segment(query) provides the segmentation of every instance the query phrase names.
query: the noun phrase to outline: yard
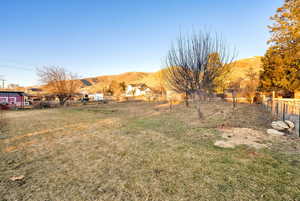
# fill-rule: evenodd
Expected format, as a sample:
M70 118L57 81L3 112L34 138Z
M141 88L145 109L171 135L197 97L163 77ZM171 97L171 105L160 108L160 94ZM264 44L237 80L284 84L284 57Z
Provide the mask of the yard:
M5 113L8 125L0 136L0 201L110 201L142 201L211 200L300 200L300 141L296 139L290 139L286 137L276 137L256 142L267 145L263 148L259 149L243 145L232 148L221 148L214 146L214 142L221 139L223 130L235 128L246 128L266 135L265 131L270 122L269 114L256 105L239 104L237 110L233 111L230 103L216 102L206 103L202 105L206 119L199 121L194 106L187 108L183 105L176 105L172 111L163 103L126 102L42 110L12 111Z

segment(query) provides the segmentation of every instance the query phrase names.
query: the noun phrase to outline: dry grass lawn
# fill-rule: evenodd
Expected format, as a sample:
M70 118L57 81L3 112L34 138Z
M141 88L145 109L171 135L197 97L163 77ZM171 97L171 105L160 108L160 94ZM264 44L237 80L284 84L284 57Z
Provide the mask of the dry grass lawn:
M241 104L234 113L230 103L204 103L203 107L206 119L201 121L197 120L194 104L189 109L182 105L176 105L171 113L167 107L160 107L160 103L127 102L43 110L21 111L16 111L5 113L8 124L0 136L0 201L122 201L139 201L244 200L300 200L300 140L281 137L265 142L256 142L266 144L266 148L257 149L244 145L226 149L213 146L214 142L222 138L222 130L234 128L248 128L263 133L270 122L269 115L256 105Z

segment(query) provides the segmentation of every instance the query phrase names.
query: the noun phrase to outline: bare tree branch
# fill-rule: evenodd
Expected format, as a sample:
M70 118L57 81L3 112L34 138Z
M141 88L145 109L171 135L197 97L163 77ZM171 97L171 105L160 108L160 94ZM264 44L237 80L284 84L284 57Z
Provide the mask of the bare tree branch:
M41 68L37 69L37 73L39 77L41 82L45 84L49 92L57 96L59 100L61 105L64 105L66 101L70 99L76 92L78 86L77 85L77 80L76 82L77 77L76 75L72 73L67 71L65 68L56 66L48 66Z
M228 47L221 37L217 34L212 34L208 32L199 32L184 36L180 35L176 42L176 44L172 46L167 55L166 62L167 69L166 78L168 84L171 89L179 93L184 93L187 95L196 94L200 102L203 97L206 97L214 91L216 78L230 65L235 57L234 52L229 51ZM198 103L198 114L199 118L203 118L203 116Z

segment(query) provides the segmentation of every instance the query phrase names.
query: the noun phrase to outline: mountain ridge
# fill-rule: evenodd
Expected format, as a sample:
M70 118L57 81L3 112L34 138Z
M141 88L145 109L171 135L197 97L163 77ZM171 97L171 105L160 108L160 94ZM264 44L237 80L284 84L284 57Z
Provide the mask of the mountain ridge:
M112 82L119 82L117 83L125 82L126 85L130 84L134 84L143 83L152 88L160 88L162 85L162 69L155 72L126 72L118 74L110 75L106 75L84 78L78 79L79 83L81 89L93 93L103 91L106 87L107 89ZM233 81L242 77L245 77L247 72L251 67L258 74L262 69L261 60L262 56L255 56L248 58L240 59L234 62L234 66L229 75L229 80ZM25 88L30 88L29 86Z

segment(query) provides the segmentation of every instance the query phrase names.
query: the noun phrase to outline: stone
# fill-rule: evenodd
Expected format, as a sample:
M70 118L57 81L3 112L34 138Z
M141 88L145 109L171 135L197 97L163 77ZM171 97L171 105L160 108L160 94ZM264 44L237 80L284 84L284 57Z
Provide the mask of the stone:
M290 128L288 124L283 121L277 121L277 125L278 125L283 128L288 129Z
M221 141L216 141L214 144L215 146L223 148L233 148L236 146L234 145L235 144L229 143L225 141L219 140Z
M279 131L274 129L269 129L268 128L267 133L271 135L276 135L283 136L285 133Z
M12 181L16 181L24 179L25 176L23 175L19 175L21 176L14 176L9 179Z
M272 128L277 130L282 131L286 129L289 129L289 126L285 123L281 121L275 121L271 123Z
M285 120L285 122L289 127L289 129L294 129L295 128L295 124L291 121L287 120Z

